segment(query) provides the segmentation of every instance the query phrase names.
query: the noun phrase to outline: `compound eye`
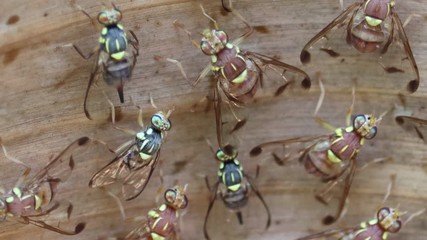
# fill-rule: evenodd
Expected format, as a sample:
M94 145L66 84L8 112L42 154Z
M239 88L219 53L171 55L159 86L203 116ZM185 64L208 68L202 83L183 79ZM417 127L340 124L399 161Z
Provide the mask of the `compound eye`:
M222 43L225 45L227 42L228 44L228 38L227 34L223 31L221 30L217 30L216 32L215 30L215 35L221 42Z
M201 41L200 47L203 53L207 55L211 55L215 54L215 51L207 41Z
M185 209L188 205L188 200L186 196L184 196L184 200L181 206L180 207L181 209Z
M116 17L116 22L117 22L121 21L122 17L122 15L120 11L116 9L115 8L114 13Z
M165 193L164 197L166 202L171 204L175 202L177 192L173 189L168 189Z
M377 218L380 222L381 221L391 214L392 214L392 209L388 208L389 207L383 207L385 208L381 208L378 212L377 214Z
M217 159L221 161L225 161L226 156L224 152L222 151L224 150L219 149L216 154Z
M109 20L109 18L107 12L103 11L101 12L100 12L98 16L98 20L101 24L105 25L108 24Z
M153 114L151 121L152 125L156 127L157 128L161 128L163 121L163 120L162 116L155 114L154 116Z
M386 230L392 233L395 233L399 231L400 230L402 226L402 222L400 220L396 220L390 227L390 228Z
M377 133L377 127L372 127L369 132L365 137L367 139L371 139L375 137Z
M355 129L359 129L366 121L367 120L365 115L358 115L354 118L353 123L354 130Z

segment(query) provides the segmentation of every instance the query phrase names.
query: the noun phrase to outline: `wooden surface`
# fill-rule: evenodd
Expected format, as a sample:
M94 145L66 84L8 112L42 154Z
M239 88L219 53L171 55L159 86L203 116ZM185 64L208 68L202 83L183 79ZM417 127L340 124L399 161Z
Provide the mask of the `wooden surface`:
M109 109L100 91L95 88L91 92L89 106L96 120L90 121L85 118L82 105L92 62L85 62L68 44L75 43L87 52L96 46L98 34L86 16L66 1L48 0L17 0L0 2L0 135L10 154L37 170L44 166L52 155L56 154L72 141L84 135L98 138L115 147L131 138L125 134L112 128L109 118ZM140 42L141 51L132 81L125 85L126 104L120 105L115 89L109 88L100 80L99 84L122 111L117 125L137 129L136 116L137 110L129 101L130 95L135 103L142 106L147 120L154 111L148 102L150 92L159 107L166 110L175 106L176 110L171 117L173 127L162 150L160 167L165 179L165 188L177 182L188 185L189 206L180 225L180 239L203 239L202 227L210 193L202 180L205 174L214 182L218 165L205 142L205 137L216 143L214 112L204 113L200 107L195 108L196 112L190 112L191 106L208 93L212 84L206 79L193 88L184 80L176 66L163 60L167 57L181 60L189 76L194 80L210 59L192 46L184 32L174 28L172 22L177 18L196 37L210 23L200 12L199 3L203 3L205 8L234 39L244 32L244 26L234 15L222 13L220 1L149 0L121 1L114 2L123 12L123 26L136 32ZM327 208L314 199L313 190L323 185L316 179L306 174L302 167L293 163L279 168L267 154L257 158L249 158L249 149L264 141L304 135L323 134L328 132L313 121L312 116L319 94L318 84L315 80L310 91L304 91L295 86L278 98L272 98L275 86L261 90L256 102L238 112L249 119L244 128L226 139L239 147L239 158L247 173L253 175L259 162L262 167L257 183L272 211L272 224L269 230L264 230L266 215L259 201L253 195L243 213L245 225L239 226L234 216L225 209L222 202L217 202L208 224L212 239L292 239L330 228L321 224L321 218L335 211L336 199ZM314 79L314 72L320 70L323 74L327 92L320 116L335 126L344 126L346 109L351 102L351 80L355 73L366 74L361 65L353 64L353 68L337 67L330 59L316 65L300 66L299 53L306 42L340 13L339 0L314 1L310 0L235 0L234 7L258 30L240 46L271 56L279 56L283 61L304 68ZM413 132L406 131L397 125L390 114L382 121L377 137L366 144L359 157L366 162L379 157L389 157L393 159L382 164L374 164L358 172L355 178L346 215L336 226L351 226L372 218L386 191L390 174L397 174L396 184L386 205L399 207L411 213L427 207L427 160L425 156L426 146ZM69 224L63 214L52 214L45 221L55 225L59 220L64 228L80 221L88 222L85 231L75 237L68 237L35 227L5 221L0 228L0 239L96 239L102 236L117 236L125 234L138 225L137 221L123 222L115 202L102 191L88 188L87 183L92 175L114 157L97 145L76 155L76 167L72 175L60 190L59 200L74 202L74 212ZM404 88L406 81L389 81L387 74L373 76L371 81L365 76L360 78L356 98L355 112L379 114L399 102L396 94ZM427 30L425 17L416 17L405 27L423 81L427 73ZM128 217L142 216L151 208L156 206L155 199L160 183L157 168L147 188L140 197L124 204ZM427 214L423 214L402 229L400 233L389 239L421 240L427 237ZM11 188L24 168L9 161L2 155L0 163L2 187ZM426 117L427 84L422 81L418 92L407 97L409 106L419 117ZM411 13L426 14L427 0L396 1L397 11L404 21ZM76 0L94 18L103 7L100 1ZM266 79L276 79L275 74ZM344 1L346 6L353 1Z

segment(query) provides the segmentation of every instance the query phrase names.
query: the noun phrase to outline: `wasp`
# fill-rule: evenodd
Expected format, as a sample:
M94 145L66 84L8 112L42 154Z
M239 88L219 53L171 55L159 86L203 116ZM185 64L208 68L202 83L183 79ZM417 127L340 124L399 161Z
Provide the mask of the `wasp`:
M25 181L31 171L28 167L12 189L6 192L3 189L0 193L0 220L10 219L25 224L30 224L62 234L67 235L74 235L79 233L85 229L85 222L78 223L73 230L67 230L48 224L44 221L38 218L46 216L52 213L60 207L60 203L54 201L59 186L69 175L73 169L74 163L72 152L78 147L86 145L90 139L86 137L82 137L72 143L68 146L56 157L52 160L42 169L35 174L33 178L26 182ZM68 220L73 207L71 203L67 209ZM8 154L5 152L6 157L9 158Z
M138 122L142 130L138 132L130 129L115 127L117 129L134 136L134 138L124 143L115 150L116 157L92 177L89 183L89 187L100 187L112 184L118 180L123 178L122 193L126 201L136 198L142 192L149 181L152 174L158 162L161 146L166 136L167 131L171 130L171 122L169 119L172 109L166 113L160 111L152 115L150 124L144 127L142 116L142 109L139 107ZM114 106L112 106L112 113L113 125L115 120L114 111ZM156 108L152 101L153 106Z
M239 223L243 225L243 218L240 209L244 207L247 204L249 195L249 189L251 189L261 201L267 213L267 218L266 229L270 228L271 216L268 206L257 187L252 177L244 173L242 167L237 159L238 152L236 148L230 145L226 145L223 149L218 149L215 155L217 160L221 161L218 171L218 181L211 187L206 176L205 180L208 188L211 192L210 202L208 208L205 218L204 225L204 235L206 239L210 239L207 230L207 224L209 216L218 195L220 196L227 208L236 213ZM259 170L258 167L256 176L258 176ZM219 189L221 184L223 189Z
M385 66L380 62L380 65L384 68L385 72L397 75L399 80L402 78L398 73L405 73L408 67L412 73L411 78L407 85L407 90L412 93L418 89L420 80L419 71L410 46L408 39L404 30L404 26L395 10L395 0L362 0L352 4L308 42L301 51L300 58L301 62L305 64L311 61L311 55L313 46L318 43L323 43L321 39L331 43L337 38L332 35L339 30L343 30L347 44L352 46L360 53L375 53L379 56L380 60L395 66ZM333 57L338 57L342 54L331 47L321 46L318 52L324 52ZM340 43L336 43L334 48L339 48Z
M329 230L308 236L301 238L296 239L299 240L322 239L351 240L364 240L368 239L373 240L384 240L388 238L389 233L396 233L400 231L401 227L407 223L411 219L416 215L421 214L424 210L414 214L404 223L402 223L401 218L402 213L396 209L388 207L381 207L377 212L375 218L367 222L363 222L358 226L352 228L342 229L337 229Z
M120 23L122 16L121 12L112 2L113 8L109 10L104 10L99 13L97 18L99 23L103 25L99 39L99 46L87 56L74 44L72 45L82 58L88 59L95 55L94 65L91 73L85 95L84 104L84 111L87 118L91 119L87 106L88 95L91 87L94 82L97 75L101 73L105 82L109 85L116 87L121 103L125 102L124 101L123 87L125 82L130 80L139 54L139 41L133 31L129 30L131 37L129 37L124 28ZM128 47L129 43L133 48L132 54L129 51ZM82 9L80 8L83 13L91 19L90 15Z
M214 19L206 13L202 5L200 5L203 13L214 25L214 29L205 29L202 33L202 38L200 42L192 41L195 46L199 48L205 55L210 56L211 60L210 64L206 66L195 81L190 81L181 64L178 60L168 59L167 60L176 64L179 68L184 78L194 86L212 70L216 85L215 88L221 89L227 99L231 109L233 107L241 107L252 101L257 90L262 84L264 73L263 68L270 68L275 71L279 72L286 83L277 89L276 96L285 90L287 86L295 80L293 79L287 79L284 74L289 73L293 74L293 78L300 76L302 77L301 85L305 88L310 88L311 81L308 75L302 70L296 67L289 65L278 60L255 52L240 49L239 44L253 33L253 29L247 21L236 11L232 11L246 26L249 30L240 37L231 42L226 32L220 29L215 19ZM192 40L191 34L191 33L175 20L175 26L184 30ZM243 125L245 120L241 120L236 117L238 120L239 128Z
M160 207L150 210L147 215L146 220L139 227L135 229L124 238L126 240L145 239L156 240L171 239L178 240L176 229L177 221L179 217L179 212L178 210L186 208L188 204L188 200L185 191L185 187L176 186L166 190L164 194L165 203L160 206Z
M297 156L288 155L285 159L280 159L280 157L273 153L273 157L283 165L284 161L293 158L298 158L300 163L303 164L307 172L320 178L324 181L328 183L328 187L323 190L316 193L315 198L326 205L328 201L326 197L332 188L342 181L344 181L344 187L336 215L334 216L328 216L323 219L324 224L330 224L336 221L342 215L356 169L356 157L366 140L371 140L377 135L377 128L382 118L387 112L383 113L378 119L371 114L358 114L352 118L352 114L355 98L355 87L352 89L353 101L347 113L346 119L347 127L336 128L318 117L315 118L320 125L334 132L332 134L307 137L299 137L263 143L253 148L250 152L251 157L256 156L262 153L264 147L276 145L282 145L286 147L297 144L308 144L310 145L297 152ZM315 112L315 116L319 110L325 94L322 82L319 80L321 94Z

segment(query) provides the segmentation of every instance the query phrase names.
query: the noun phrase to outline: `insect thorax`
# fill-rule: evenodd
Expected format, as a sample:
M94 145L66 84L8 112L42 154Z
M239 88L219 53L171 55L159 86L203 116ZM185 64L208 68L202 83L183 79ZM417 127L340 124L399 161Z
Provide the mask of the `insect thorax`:
M158 130L150 126L148 126L144 131L137 133L136 140L138 151L142 159L145 160L149 159L155 154L156 154L160 147L162 143L162 133Z
M99 37L99 42L102 50L107 53L113 58L117 60L119 60L123 59L125 50L126 50L128 43L127 39L126 34L123 30L123 27L119 24L115 25L111 25L102 29L100 39Z

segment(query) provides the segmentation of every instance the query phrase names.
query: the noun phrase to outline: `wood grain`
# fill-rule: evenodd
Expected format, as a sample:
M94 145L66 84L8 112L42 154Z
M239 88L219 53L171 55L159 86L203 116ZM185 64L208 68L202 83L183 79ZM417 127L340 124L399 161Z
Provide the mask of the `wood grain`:
M31 166L35 171L43 167L51 156L59 152L72 141L84 135L104 140L114 148L131 138L125 134L112 128L109 118L110 110L100 91L93 88L90 97L89 108L95 119L89 122L83 114L83 98L92 64L83 60L68 44L74 43L88 52L96 46L98 34L87 17L67 1L43 0L5 0L0 3L0 135L10 154ZM125 87L126 104L120 105L115 89L109 88L99 79L99 85L121 110L121 116L117 125L137 129L136 110L129 98L144 109L145 122L154 111L148 102L150 92L160 109L177 108L172 117L173 127L162 150L160 167L165 179L164 188L177 182L188 185L189 207L180 224L180 239L203 239L202 227L210 193L204 184L203 176L207 175L211 181L215 180L218 164L214 159L204 138L216 142L214 113L205 113L201 105L192 110L192 105L208 94L212 83L205 79L193 89L183 78L176 66L165 61L167 57L180 60L191 79L195 79L200 71L209 63L209 58L193 47L186 34L173 26L172 21L177 20L198 38L198 33L210 24L200 11L200 2L233 40L245 32L244 26L236 17L221 10L221 1L159 0L114 1L123 12L123 26L136 32L141 44L141 51L132 80ZM254 175L257 163L262 166L257 183L272 211L272 226L266 232L263 227L266 215L259 201L253 196L243 212L245 225L239 226L234 216L218 201L209 222L209 229L212 239L292 239L329 228L321 225L321 218L334 211L337 203L335 198L327 208L313 199L313 190L323 185L294 162L278 168L268 153L258 158L250 158L248 153L251 148L264 141L304 135L328 133L313 121L312 116L319 94L317 81L308 92L295 87L278 97L272 98L276 82L274 74L268 74L268 87L261 90L255 102L237 113L248 118L248 124L235 134L226 137L227 141L237 145L240 152L239 159L247 173ZM376 59L362 63L350 58L351 68L339 66L329 59L315 65L302 66L299 61L299 53L306 42L340 13L339 0L314 1L310 0L235 0L233 6L258 30L240 46L271 56L277 56L287 63L301 67L314 77L316 71L321 70L327 92L320 116L335 126L343 126L346 110L351 102L351 78L358 77L355 111L380 114L398 102L397 94L405 87L406 81L390 80L386 74L370 74L364 67L376 64ZM381 202L389 182L389 174L397 174L396 185L387 203L412 213L426 207L427 191L426 145L413 133L400 128L389 113L382 122L377 137L367 143L359 158L365 162L381 157L389 157L393 159L382 164L374 164L357 173L351 192L347 215L335 226L353 226L374 216L377 207ZM78 236L66 237L36 227L5 221L0 230L0 239L96 239L103 236L120 236L138 226L139 222L123 222L115 203L105 192L87 187L90 176L113 158L100 146L93 146L76 156L76 169L61 190L59 197L62 201L72 200L75 208L70 224L62 214L51 214L47 220L51 225L61 221L61 226L70 226L79 221L87 222L87 228ZM427 74L426 17L415 17L405 28L423 79ZM157 169L147 188L139 198L124 204L128 217L142 216L151 208L156 206L155 200L160 183ZM422 240L427 236L427 215L423 214L405 226L400 233L390 239ZM23 169L2 156L0 163L2 186L9 188L13 186ZM427 95L427 84L422 81L417 92L407 97L408 107L421 117L427 117L425 106ZM396 9L403 21L411 14L425 14L427 7L426 0L396 1ZM103 7L100 1L76 0L93 18ZM348 6L353 1L344 1Z

